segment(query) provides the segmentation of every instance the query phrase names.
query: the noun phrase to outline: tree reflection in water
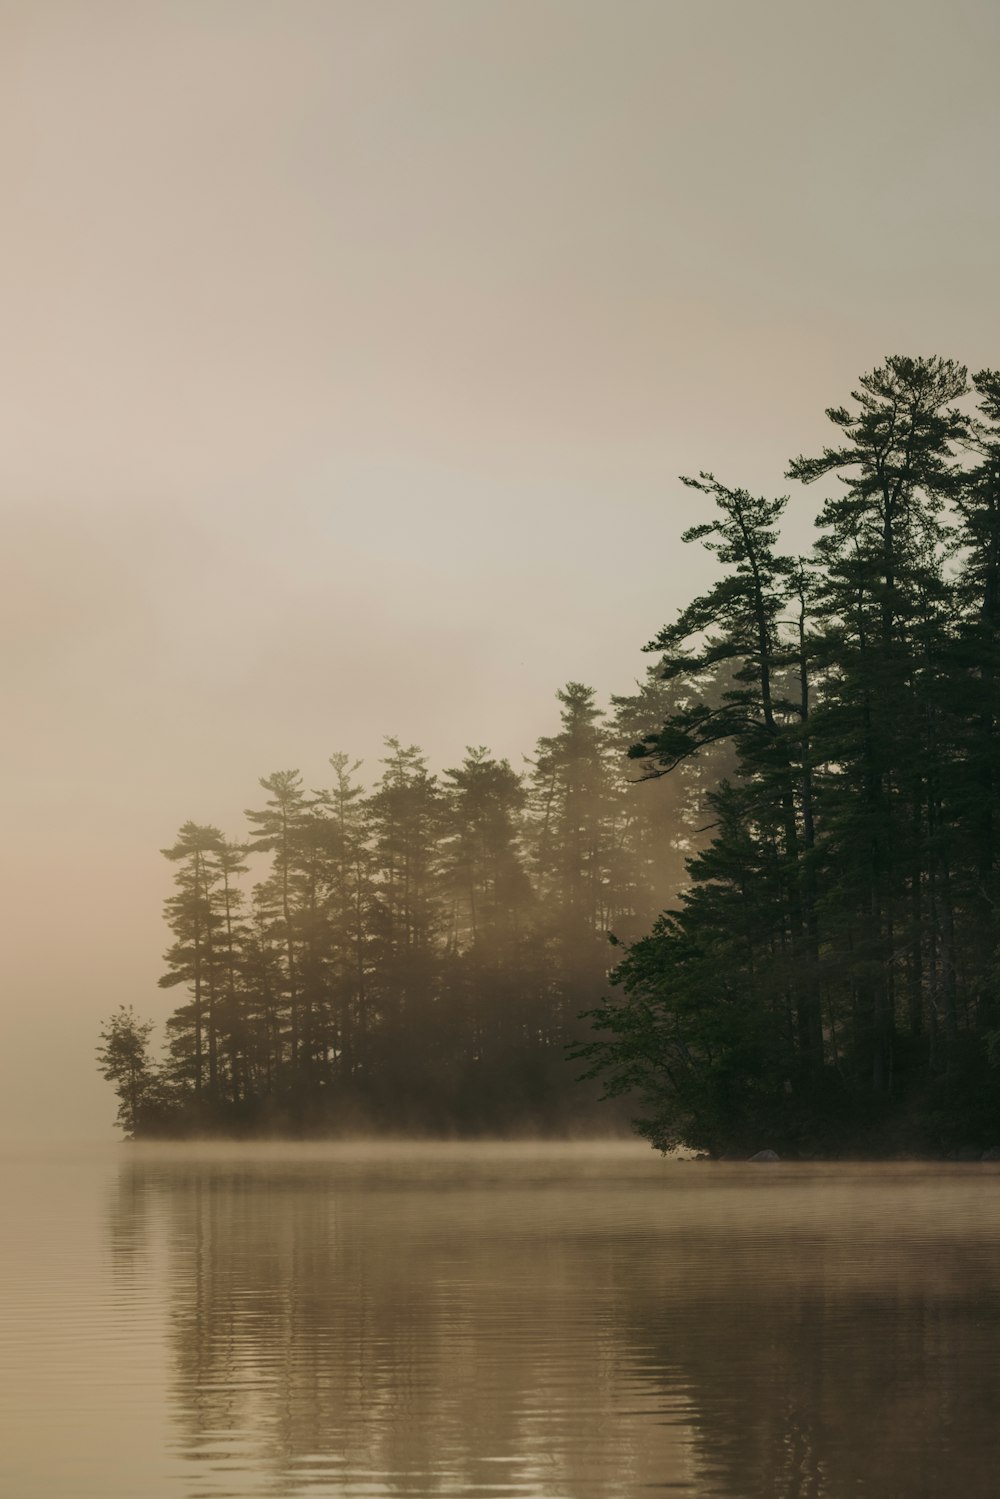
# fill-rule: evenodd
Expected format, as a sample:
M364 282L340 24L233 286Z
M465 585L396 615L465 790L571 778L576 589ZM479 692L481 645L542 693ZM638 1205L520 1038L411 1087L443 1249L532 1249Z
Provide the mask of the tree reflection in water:
M136 1255L162 1266L171 1332L173 1411L190 1494L351 1493L633 1496L656 1488L727 1499L832 1499L865 1493L883 1499L993 1496L1000 1361L999 1208L992 1169L778 1168L767 1176L739 1167L670 1164L632 1152L480 1150L196 1154L132 1152L122 1169L110 1227L121 1269Z

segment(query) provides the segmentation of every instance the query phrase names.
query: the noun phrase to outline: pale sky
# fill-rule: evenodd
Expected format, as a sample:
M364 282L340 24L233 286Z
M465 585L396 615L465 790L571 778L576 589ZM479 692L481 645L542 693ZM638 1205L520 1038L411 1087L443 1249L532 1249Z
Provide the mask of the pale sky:
M297 765L316 786L334 749L376 762L384 734L423 744L437 769L480 742L515 761L556 724L555 690L569 678L621 692L646 668L641 647L711 573L678 539L696 504L675 475L709 467L728 482L782 494L786 459L826 440L824 410L887 353L944 354L978 367L1000 364L997 281L1000 252L1000 5L972 0L313 0L0 0L0 505L3 514L4 914L0 1137L109 1137L115 1100L92 1066L98 1023L122 1001L160 1020L177 999L157 990L170 871L158 852L187 817L240 833L260 775ZM795 498L789 540L807 546L820 493Z

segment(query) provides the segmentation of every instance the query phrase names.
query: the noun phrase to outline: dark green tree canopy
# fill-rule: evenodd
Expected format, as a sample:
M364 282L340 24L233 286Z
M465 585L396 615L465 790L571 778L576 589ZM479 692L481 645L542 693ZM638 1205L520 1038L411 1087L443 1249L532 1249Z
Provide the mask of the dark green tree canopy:
M188 821L164 853L175 875L165 912L170 934L161 986L181 998L168 1020L165 1061L151 1060L149 1024L121 1011L102 1033L101 1066L118 1093L122 1126L131 1134L202 1131L312 1133L375 1126L446 1131L572 1129L597 1122L595 1081L641 1110L640 1128L655 1144L796 1151L943 1150L1000 1143L1000 374L941 358L889 357L828 414L837 436L818 456L794 458L785 477L824 488L811 555L786 556L780 532L791 498L759 496L704 473L683 480L695 508L682 540L708 549L719 569L713 585L679 609L646 648L656 659L646 679L602 709L591 686L572 680L557 695L559 718L519 771L481 745L437 776L419 748L392 737L370 787L346 753L331 756L332 784L310 792L295 769L265 776L244 837ZM576 1085L581 1058L593 1082Z

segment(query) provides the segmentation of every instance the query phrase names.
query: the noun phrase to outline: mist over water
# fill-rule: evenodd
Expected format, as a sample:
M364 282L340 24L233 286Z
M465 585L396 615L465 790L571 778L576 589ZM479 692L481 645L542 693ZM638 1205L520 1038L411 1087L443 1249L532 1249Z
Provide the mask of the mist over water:
M0 1271L8 1350L0 1381L5 1429L0 1490L26 1499L281 1495L635 1496L655 1488L721 1499L992 1496L1000 1374L999 1198L996 1167L732 1166L664 1160L633 1144L378 1144L164 1149L9 1157L0 1166L9 1224Z

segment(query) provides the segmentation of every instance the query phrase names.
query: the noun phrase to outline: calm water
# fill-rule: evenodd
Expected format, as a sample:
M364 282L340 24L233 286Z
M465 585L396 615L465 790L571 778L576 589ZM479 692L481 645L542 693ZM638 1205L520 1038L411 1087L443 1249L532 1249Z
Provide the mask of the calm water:
M664 1162L641 1147L377 1147L187 1153L132 1149L3 1159L0 1170L5 1219L0 1256L0 1492L8 1499L210 1499L262 1495L641 1496L653 1491L741 1499L868 1495L874 1499L993 1498L1000 1490L1000 1170L994 1167L756 1167Z

